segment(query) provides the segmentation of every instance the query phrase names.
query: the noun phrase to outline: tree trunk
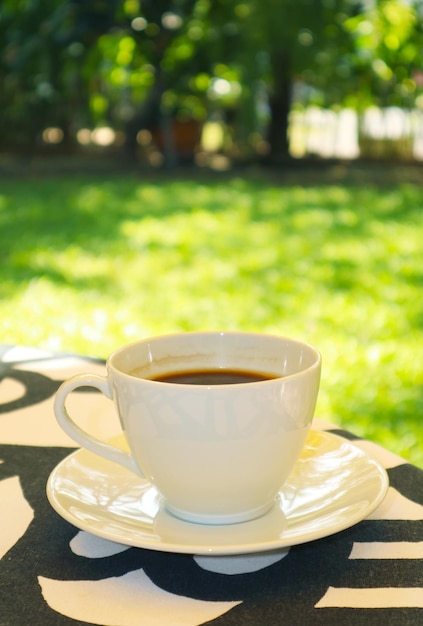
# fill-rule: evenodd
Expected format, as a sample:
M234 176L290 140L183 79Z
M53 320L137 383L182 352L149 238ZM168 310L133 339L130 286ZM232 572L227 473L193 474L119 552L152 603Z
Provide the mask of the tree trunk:
M292 85L292 76L290 55L288 51L280 51L273 54L271 60L273 79L273 88L269 97L270 115L271 117L269 125L267 138L269 143L270 149L269 157L270 161L284 161L290 158L288 133L289 123L289 115L291 107Z

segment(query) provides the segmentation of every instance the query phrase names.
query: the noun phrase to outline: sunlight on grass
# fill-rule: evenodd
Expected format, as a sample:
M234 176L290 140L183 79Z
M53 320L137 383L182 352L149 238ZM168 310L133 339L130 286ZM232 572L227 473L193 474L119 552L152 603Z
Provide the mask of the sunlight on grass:
M166 178L145 181L129 176L106 180L86 177L0 182L0 229L2 261L0 342L20 343L105 357L120 344L145 336L183 330L210 329L252 330L294 336L315 344L323 354L324 367L317 414L376 441L422 466L423 362L416 350L422 343L423 302L420 291L423 283L422 222L423 190L411 185L381 188L366 186L283 186L254 179L233 178L192 181Z

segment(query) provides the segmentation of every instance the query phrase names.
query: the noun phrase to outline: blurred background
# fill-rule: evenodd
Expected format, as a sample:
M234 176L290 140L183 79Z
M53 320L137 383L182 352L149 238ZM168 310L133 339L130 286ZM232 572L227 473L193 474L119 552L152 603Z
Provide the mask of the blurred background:
M289 157L400 157L404 159L423 159L423 41L421 0L214 0L3 0L0 12L1 75L1 149L27 154L92 154L100 147L127 159L159 165L166 159L170 164L194 158L199 165L209 164L215 152L227 158L214 159L216 167L223 168L227 160L279 162Z
M423 336L422 170L423 150L423 2L416 0L3 0L0 6L0 226L2 279L0 283L0 341L104 357L123 343L157 333L204 329L252 330L295 336L315 344L322 351L324 368L317 414L378 442L423 467L423 364L420 356Z

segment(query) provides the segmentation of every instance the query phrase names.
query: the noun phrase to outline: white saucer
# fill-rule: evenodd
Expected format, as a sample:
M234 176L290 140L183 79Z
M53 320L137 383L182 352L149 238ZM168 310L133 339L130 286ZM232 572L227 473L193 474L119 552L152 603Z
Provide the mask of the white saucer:
M189 523L178 519L167 512L155 488L124 468L82 449L65 458L52 472L47 483L47 494L52 507L65 519L77 527L105 539L131 546L169 552L210 555L226 555L259 552L283 548L315 540L348 528L368 516L383 500L389 485L386 472L378 462L352 443L338 436L325 432L311 431L301 456L287 482L281 489L271 510L262 517L252 521L232 525L212 526ZM123 438L119 438L119 443L123 448Z

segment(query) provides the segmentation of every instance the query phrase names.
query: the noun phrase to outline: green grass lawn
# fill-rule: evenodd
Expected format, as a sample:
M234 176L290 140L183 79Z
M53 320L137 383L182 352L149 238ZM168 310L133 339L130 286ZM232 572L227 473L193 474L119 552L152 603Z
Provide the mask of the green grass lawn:
M212 329L251 330L297 337L316 345L323 355L323 372L317 414L376 441L423 467L423 190L414 184L378 186L369 184L281 184L252 175L188 178L123 175L109 177L81 175L0 180L0 247L2 275L0 285L0 342L25 344L104 357L121 344L149 335L185 330Z

